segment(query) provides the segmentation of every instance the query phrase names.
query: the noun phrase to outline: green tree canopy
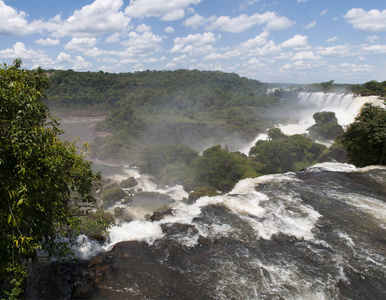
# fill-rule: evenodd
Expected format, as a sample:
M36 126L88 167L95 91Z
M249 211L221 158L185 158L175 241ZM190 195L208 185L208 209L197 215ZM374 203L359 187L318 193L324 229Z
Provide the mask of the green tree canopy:
M353 123L348 126L346 132L341 136L340 141L347 152L350 162L359 167L362 167L368 165L382 165L386 164L386 112L385 108L379 107L368 103L367 102Z
M93 173L89 162L85 161L83 156L77 155L75 143L61 142L58 136L61 132L58 128L58 121L49 117L46 105L40 100L43 96L43 92L48 86L48 80L40 68L34 71L21 70L19 61L12 66L3 65L0 69L0 221L0 274L2 278L6 274L17 277L25 275L23 266L29 258L34 258L38 249L46 250L51 255L65 249L57 239L58 235L66 236L70 229L76 227L77 223L76 212L76 202L83 201L91 202L95 200L91 193L92 184L99 178L99 174Z
M191 188L211 186L222 191L230 191L238 181L244 178L259 176L260 165L247 158L246 156L236 152L230 152L226 149L221 148L221 144L213 147L206 149L201 156L195 159L190 165L187 172L190 182L184 185L187 190L191 190Z
M271 140L283 139L284 138L288 136L286 135L282 132L280 128L272 128L267 131L268 139Z
M257 162L264 165L263 171L267 174L272 173L276 173L292 171L298 171L315 163L319 160L318 159L326 148L324 145L313 143L310 139L299 134L292 135L283 137L283 134L275 130L276 136L281 136L281 138L264 141L257 141L254 147L251 148L249 154Z
M318 112L313 115L314 121L315 119L315 124L307 129L313 139L333 139L344 131L341 125L340 126L334 112L326 111L322 112Z

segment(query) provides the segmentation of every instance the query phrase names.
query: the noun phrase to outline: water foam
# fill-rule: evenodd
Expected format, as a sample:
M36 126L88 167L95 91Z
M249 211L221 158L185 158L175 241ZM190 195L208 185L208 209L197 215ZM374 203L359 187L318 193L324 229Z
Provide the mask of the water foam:
M156 240L163 237L164 235L161 228L159 223L155 222L139 221L134 221L130 222L124 222L118 226L114 226L109 229L108 232L110 239L110 243L103 248L107 251L111 249L116 243L123 241L145 241L151 244Z

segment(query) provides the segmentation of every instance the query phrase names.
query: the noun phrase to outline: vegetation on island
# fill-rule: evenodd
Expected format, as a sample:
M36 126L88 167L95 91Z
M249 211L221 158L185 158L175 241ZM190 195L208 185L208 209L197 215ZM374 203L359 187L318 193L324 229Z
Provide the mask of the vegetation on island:
M49 255L59 256L68 251L70 237L79 227L80 203L94 203L95 199L91 192L94 184L101 177L92 171L90 163L86 161L82 155L78 155L74 144L59 140L60 131L58 121L49 116L47 107L41 100L49 83L42 69L31 71L21 69L21 60L16 60L12 66L3 65L0 69L0 212L0 284L2 288L1 297L16 299L21 296L23 279L27 276L25 267L28 262L36 260L38 251L44 251Z
M342 126L338 124L338 121L336 117L334 112L322 111L324 112L318 112L313 115L314 121L315 119L315 124L308 128L307 131L309 132L310 136L313 140L320 139L332 140L336 138L336 137L344 132L344 130Z
M322 155L327 148L326 146L312 142L312 140L304 135L298 134L287 136L282 133L279 128L269 129L268 133L269 139L265 141L260 139L250 150L249 155L257 162L263 166L263 174L278 173L292 171L298 171L318 162L319 162Z
M346 130L338 139L342 146L347 152L349 162L359 167L363 167L367 165L386 165L386 109L381 107L372 105L367 103L363 108L352 124L348 125Z

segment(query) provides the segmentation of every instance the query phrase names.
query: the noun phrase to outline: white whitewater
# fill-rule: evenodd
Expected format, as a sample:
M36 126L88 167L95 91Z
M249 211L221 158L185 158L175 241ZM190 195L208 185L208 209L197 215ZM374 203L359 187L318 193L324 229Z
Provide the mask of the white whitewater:
M354 122L356 116L358 115L365 103L370 103L374 105L384 107L383 100L377 96L368 96L364 97L350 93L334 93L312 92L299 92L295 102L306 110L298 117L298 122L287 124L276 126L281 129L283 133L289 135L306 133L306 130L315 123L313 117L312 117L314 113L324 111L330 111L334 112L340 125L346 126ZM247 155L252 146L259 140L265 140L268 136L265 134L261 134L256 137L254 141L244 146L239 151ZM327 142L325 146L330 146L332 142Z

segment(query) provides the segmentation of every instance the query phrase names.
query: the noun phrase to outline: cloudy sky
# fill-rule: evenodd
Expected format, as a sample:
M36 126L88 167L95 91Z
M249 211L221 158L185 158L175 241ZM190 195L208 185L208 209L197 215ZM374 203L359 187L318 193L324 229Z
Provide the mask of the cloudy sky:
M267 82L311 83L332 80L341 83L361 83L371 80L386 81L386 0L185 0L0 0L0 62L9 64L16 58L22 58L24 68L37 68L71 69L81 71L131 72L145 70L169 70L182 69L217 70L237 73L242 76Z

